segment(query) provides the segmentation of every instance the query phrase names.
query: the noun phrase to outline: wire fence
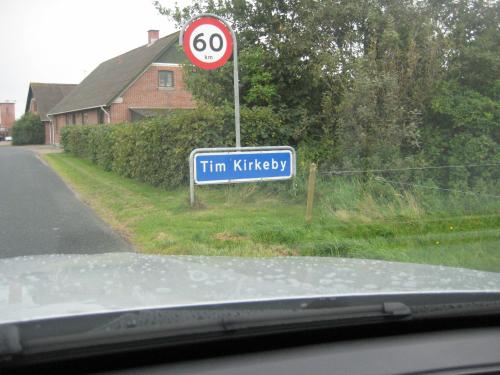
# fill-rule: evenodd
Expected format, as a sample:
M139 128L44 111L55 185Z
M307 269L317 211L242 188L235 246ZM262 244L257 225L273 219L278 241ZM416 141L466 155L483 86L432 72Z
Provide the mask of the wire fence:
M496 195L463 190L444 188L435 186L431 186L409 183L402 182L400 181L388 180L380 176L376 176L375 181L383 182L403 186L417 187L417 188L437 190L468 195L480 196L485 197L500 198L500 195Z
M320 172L319 174L326 175L344 175L357 174L376 173L398 171L428 170L435 169L447 169L462 168L487 167L496 166L500 167L500 163L485 163L481 164L474 164L452 165L428 166L398 168L375 169L357 170L333 170Z
M317 174L325 176L350 176L366 174L371 174L391 172L400 172L426 170L460 169L491 167L500 167L500 163L475 163L471 164L449 165L407 167L397 168L374 169L354 170L337 170L321 171ZM380 176L375 176L374 181L407 187L412 187L422 189L445 191L449 193L455 193L467 195L471 195L481 197L500 198L500 195L490 194L467 190L463 190L453 189L436 186L431 186L393 180Z

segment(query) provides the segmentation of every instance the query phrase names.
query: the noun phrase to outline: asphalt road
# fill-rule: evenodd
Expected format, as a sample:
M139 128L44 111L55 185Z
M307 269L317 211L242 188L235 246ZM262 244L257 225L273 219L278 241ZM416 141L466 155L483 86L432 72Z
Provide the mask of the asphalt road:
M39 159L34 152L26 148L6 146L0 148L0 258L27 255L50 254L90 254L121 251L132 251L131 247L94 214L87 206L77 199L75 195L53 171Z

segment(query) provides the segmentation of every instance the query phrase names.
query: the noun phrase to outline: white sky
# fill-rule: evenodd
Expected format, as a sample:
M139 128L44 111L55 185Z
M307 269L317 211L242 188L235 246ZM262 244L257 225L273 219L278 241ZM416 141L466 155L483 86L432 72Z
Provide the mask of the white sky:
M28 91L29 82L65 83L79 83L101 62L147 43L147 29L159 29L161 37L175 31L175 25L164 16L160 16L150 0L0 0L0 100L16 100L16 117L20 117L24 112ZM173 5L174 1L165 0L161 3L166 6ZM179 0L179 4L186 5L190 0Z

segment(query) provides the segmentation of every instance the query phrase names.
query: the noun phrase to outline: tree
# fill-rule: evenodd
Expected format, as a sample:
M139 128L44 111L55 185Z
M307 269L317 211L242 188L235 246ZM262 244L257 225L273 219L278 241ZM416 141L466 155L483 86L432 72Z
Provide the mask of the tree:
M461 146L471 150L482 150L481 158L498 159L498 124L497 105L500 98L500 3L486 0L338 0L279 0L193 0L192 5L184 8L165 8L157 1L155 7L180 25L193 15L205 12L218 14L228 20L237 32L240 51L241 102L243 106L266 106L279 115L288 130L291 144L301 146L302 154L324 164L357 167L401 165L415 161L444 164L453 163ZM188 85L198 100L217 106L232 102L232 67L228 64L218 70L207 72L187 66L185 75ZM476 139L465 143L466 138ZM452 144L456 151L449 151Z
M454 2L435 2L436 18L446 37L446 47L443 52L445 71L443 77L436 87L427 107L424 124L423 133L426 140L424 151L430 163L439 165L454 164L484 164L500 162L500 3L481 0L462 0ZM442 173L440 177L444 182L457 188L464 188L477 185L481 181L489 181L498 188L499 171L493 167L477 167L473 169L456 169L448 173Z
M31 113L26 113L19 119L14 122L12 129L13 145L39 144L43 144L45 141L45 135L44 126L39 116Z

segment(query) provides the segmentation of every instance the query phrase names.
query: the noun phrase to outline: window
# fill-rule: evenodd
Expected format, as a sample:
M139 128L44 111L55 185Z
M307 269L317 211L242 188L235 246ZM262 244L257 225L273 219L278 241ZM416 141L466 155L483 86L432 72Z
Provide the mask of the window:
M84 123L83 114L82 112L81 112L77 114L76 121L79 121L76 123L80 125Z
M159 71L158 73L159 83L159 87L172 87L174 86L174 82L173 71Z

